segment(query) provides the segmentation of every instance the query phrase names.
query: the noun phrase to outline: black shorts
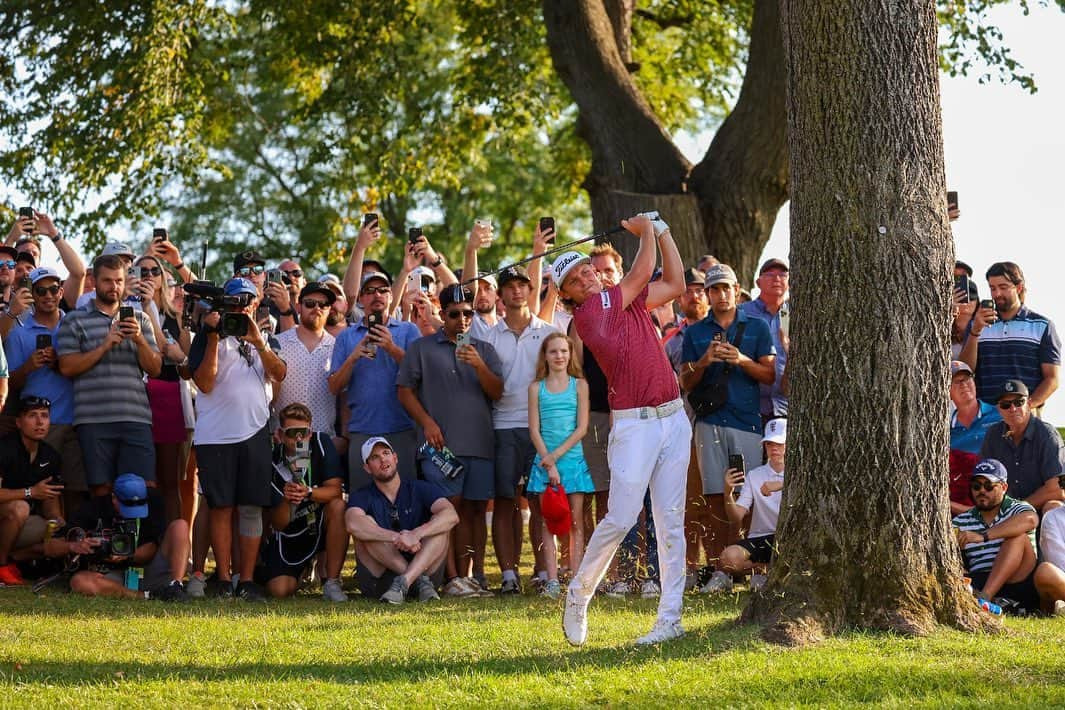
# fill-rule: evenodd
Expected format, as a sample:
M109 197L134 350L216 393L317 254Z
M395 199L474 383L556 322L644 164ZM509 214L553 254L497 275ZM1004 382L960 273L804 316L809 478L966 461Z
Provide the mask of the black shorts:
M536 452L531 440L528 428L495 429L495 497L504 498L515 498L524 494L524 484L528 479Z
M264 585L272 579L283 575L299 579L314 562L318 553L324 549L325 535L323 526L315 526L298 535L290 536L274 533L265 539L261 552L261 560L255 571L255 582Z
M196 455L201 487L210 508L223 508L241 505L267 507L271 504L272 452L270 433L267 426L245 441L228 444L199 444L194 447Z
M755 537L742 539L735 544L745 549L748 553L752 562L762 564L768 564L771 560L774 549L775 534L767 536Z
M356 578L358 589L362 595L369 598L378 599L389 589L396 576L392 571L386 569L380 577L375 577L363 564L357 564L356 571ZM435 587L438 588L442 585L445 572L446 560L444 560L437 569L429 575ZM407 580L409 585L408 596L414 589L414 580ZM403 552L404 557L409 561L413 556Z
M1035 612L1040 609L1040 599L1033 582L1034 572L1021 582L1004 584L997 594L997 597L1009 599L1016 602L1029 613ZM990 575L990 570L985 571L968 573L974 589L981 590L985 586Z

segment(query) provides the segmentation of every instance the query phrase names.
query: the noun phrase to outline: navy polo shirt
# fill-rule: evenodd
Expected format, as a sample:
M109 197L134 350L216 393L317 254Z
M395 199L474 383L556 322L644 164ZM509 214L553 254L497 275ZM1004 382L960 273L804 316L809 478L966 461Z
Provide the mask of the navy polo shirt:
M1015 499L1026 499L1048 480L1060 476L1065 470L1065 447L1055 427L1032 415L1020 443L1016 446L1007 434L1008 428L1005 422L999 422L988 429L980 450L981 457L998 459L1006 468L1008 473L1008 494Z
M982 400L993 403L1004 380L1017 379L1025 383L1030 392L1034 392L1043 379L1041 364L1061 365L1061 341L1052 322L1047 318L1030 310L1022 304L1016 315L1008 321L999 320L985 327L978 337L977 364L974 375L977 389L977 396Z
M440 498L446 499L448 495L441 487L429 481L401 479L395 502L390 501L373 481L350 495L347 508L358 508L374 519L378 526L387 530L412 530L427 522L432 516L431 507Z

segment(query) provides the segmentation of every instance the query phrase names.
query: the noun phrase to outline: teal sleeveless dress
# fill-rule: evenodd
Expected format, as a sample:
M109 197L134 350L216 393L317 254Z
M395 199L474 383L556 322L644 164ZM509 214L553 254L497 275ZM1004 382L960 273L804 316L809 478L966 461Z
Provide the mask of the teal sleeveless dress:
M576 428L578 401L576 378L570 376L567 388L560 393L551 393L546 387L546 381L540 381L539 394L540 432L548 451L552 451L568 438ZM562 484L567 493L592 493L595 489L583 452L582 444L578 442L567 451L556 464ZM548 473L539 465L541 458L537 453L526 489L530 493L542 493L548 485Z

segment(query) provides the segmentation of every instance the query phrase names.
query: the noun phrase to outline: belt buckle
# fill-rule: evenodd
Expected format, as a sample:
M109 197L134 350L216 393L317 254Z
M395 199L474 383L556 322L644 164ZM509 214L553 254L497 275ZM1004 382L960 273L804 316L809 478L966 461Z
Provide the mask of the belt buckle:
M649 418L648 407L640 407L638 410L638 415L641 420Z
M668 415L667 409L673 402L668 402L663 404L662 404L655 407L656 416L659 418L663 418Z

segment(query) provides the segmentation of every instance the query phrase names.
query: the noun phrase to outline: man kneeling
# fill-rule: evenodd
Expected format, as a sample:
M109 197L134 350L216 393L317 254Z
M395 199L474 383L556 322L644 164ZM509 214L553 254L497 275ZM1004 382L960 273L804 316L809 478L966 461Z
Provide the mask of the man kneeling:
M970 485L975 507L953 518L966 569L978 597L997 602L1008 611L1018 607L1032 612L1039 608L1039 599L1032 581L1032 573L1036 566L1035 531L1039 521L1035 509L1026 502L1007 496L1007 470L999 460L989 458L981 461L974 468Z
M338 454L329 435L311 430L312 415L308 407L300 403L292 403L281 410L273 455L271 526L274 532L265 537L261 553L262 565L256 569L256 582L263 584L270 595L276 598L292 596L297 590L300 577L313 564L321 551L325 550L325 578L321 592L328 602L347 602L339 578L346 557L348 535L344 525L344 506L342 487L343 472Z
M134 473L125 473L115 480L111 495L94 498L82 506L69 521L68 534L45 542L45 554L50 557L60 557L69 554L79 555L84 567L70 579L71 591L82 595L130 598L157 598L164 601L186 601L187 597L182 583L190 552L190 536L188 524L182 519L174 520L163 533L158 521L162 519L161 501L151 500L152 514L149 514L149 501L144 479ZM84 530L84 538L71 540L69 530ZM134 580L134 570L143 569L143 579Z
M401 479L398 475L397 457L390 443L382 437L373 437L362 446L361 453L365 469L372 479L370 484L351 494L346 515L347 529L356 539L357 577L361 594L394 604L402 604L410 592L416 593L419 602L440 599L435 589L442 581L450 531L458 522L458 515L441 487L426 481Z

